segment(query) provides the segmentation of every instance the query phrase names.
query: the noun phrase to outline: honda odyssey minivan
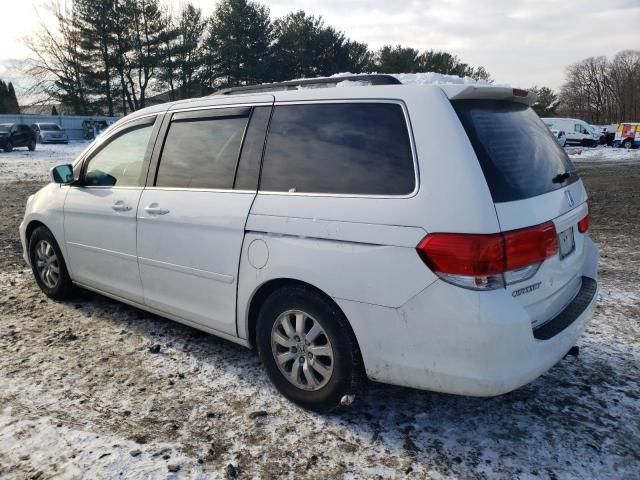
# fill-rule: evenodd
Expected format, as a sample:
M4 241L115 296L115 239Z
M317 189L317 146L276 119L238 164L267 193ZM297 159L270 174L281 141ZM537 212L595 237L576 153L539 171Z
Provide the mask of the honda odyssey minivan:
M307 80L233 89L204 98L174 102L140 110L119 121L71 164L52 168L52 183L29 198L20 231L25 256L42 291L53 299L66 299L76 285L256 349L272 382L285 397L306 408L324 412L362 397L368 380L461 395L494 396L516 389L546 372L574 346L593 313L596 304L598 249L589 237L589 207L584 186L562 147L530 107L536 98L529 92L504 87L459 85L400 85L392 76L358 76L358 85L330 89L344 79Z

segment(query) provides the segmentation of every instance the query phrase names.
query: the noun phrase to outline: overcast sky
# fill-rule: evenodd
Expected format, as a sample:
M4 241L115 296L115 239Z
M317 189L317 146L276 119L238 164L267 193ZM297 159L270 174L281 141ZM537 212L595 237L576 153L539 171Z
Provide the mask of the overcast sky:
M345 32L349 38L368 43L373 49L385 44L401 44L415 48L443 50L456 54L464 61L474 66L483 65L498 83L509 83L516 86L546 85L556 89L563 83L564 67L589 56L605 55L610 56L623 49L640 49L640 0L353 0L264 0L274 18L301 8L311 14L322 15L327 23ZM0 41L0 78L13 73L6 71L7 59L21 59L29 54L19 39L37 26L36 7L49 2L41 0L14 0L4 5ZM192 0L208 14L212 11L216 2L212 0ZM183 0L168 0L171 9L178 10Z

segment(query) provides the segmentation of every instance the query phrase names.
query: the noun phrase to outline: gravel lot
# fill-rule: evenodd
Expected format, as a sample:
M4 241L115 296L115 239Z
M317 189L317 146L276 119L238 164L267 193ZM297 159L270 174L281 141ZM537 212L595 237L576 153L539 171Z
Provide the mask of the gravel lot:
M563 360L542 378L512 393L492 399L467 398L372 384L366 401L339 415L322 416L302 411L286 401L269 385L255 352L88 292L69 303L55 303L41 294L22 261L17 231L27 196L43 185L44 172L0 158L0 461L0 478L527 478L640 478L640 181L640 154L616 163L599 162L592 154L579 168L593 201L592 237L601 245L601 299L594 319L580 343L581 356Z

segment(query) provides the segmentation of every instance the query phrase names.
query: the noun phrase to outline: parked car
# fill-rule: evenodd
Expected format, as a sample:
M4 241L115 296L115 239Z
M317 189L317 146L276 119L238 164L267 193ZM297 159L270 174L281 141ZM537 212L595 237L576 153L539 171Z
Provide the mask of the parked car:
M11 152L14 148L21 147L27 147L30 151L34 151L36 148L36 143L35 134L31 128L26 124L12 123L2 123L0 126L0 148L6 152Z
M613 146L615 134L618 124L612 124L608 125L593 125L593 129L600 134L600 138L599 143L601 145Z
M25 257L41 290L52 299L67 299L75 284L257 350L269 377L284 396L303 407L323 412L350 403L362 394L367 380L463 395L494 396L516 389L546 372L576 344L596 306L598 249L588 236L589 212L585 187L568 157L530 107L535 95L505 87L454 85L374 85L382 79L398 84L393 77L369 76L374 86L290 89L291 85L313 85L313 80L239 88L213 96L158 105L132 113L112 127L73 163L52 168L52 183L29 198L20 231Z
M563 130L566 134L566 144L579 145L587 147L594 147L598 145L600 140L600 133L595 130L594 127L583 121L578 119L562 118L542 118L542 121L551 129Z
M34 123L31 127L36 134L37 143L62 143L66 144L69 142L69 138L65 131L57 124L53 123Z
M552 134L554 135L558 143L561 147L564 147L566 143L566 134L563 130L551 129Z
M640 123L630 123L620 123L616 131L614 141L614 146L628 148L640 147Z

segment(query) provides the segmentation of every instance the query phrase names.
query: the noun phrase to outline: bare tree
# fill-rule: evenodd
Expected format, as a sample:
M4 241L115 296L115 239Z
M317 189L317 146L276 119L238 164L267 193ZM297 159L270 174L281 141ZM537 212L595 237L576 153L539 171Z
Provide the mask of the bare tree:
M54 25L50 26L41 18L36 32L30 37L25 38L24 42L31 52L32 56L26 63L26 73L33 77L36 82L26 91L28 95L44 95L43 101L58 101L75 113L80 114L89 114L90 104L86 94L86 86L83 79L81 58L82 54L80 33L75 26L74 15L72 8L65 8L57 1L53 1L47 6L57 20Z
M606 57L590 57L567 67L567 79L560 92L560 106L557 114L582 118L591 123L601 124L640 120L640 51L627 50L618 53L610 62Z

